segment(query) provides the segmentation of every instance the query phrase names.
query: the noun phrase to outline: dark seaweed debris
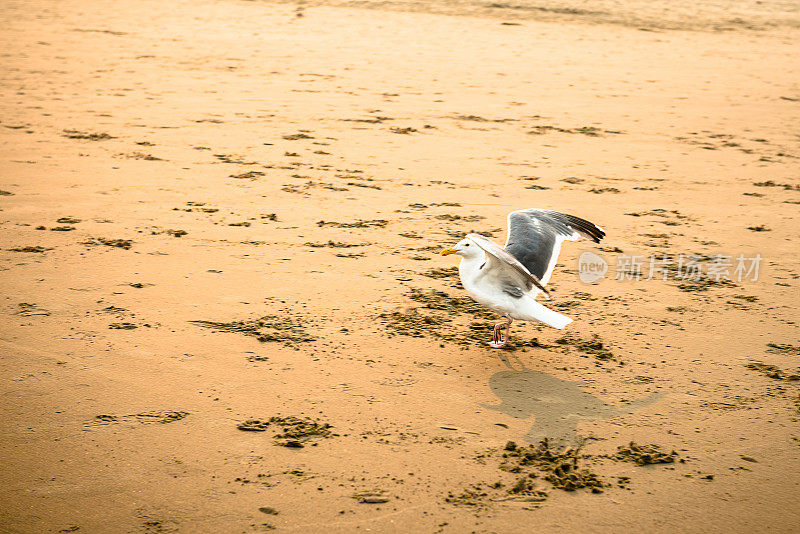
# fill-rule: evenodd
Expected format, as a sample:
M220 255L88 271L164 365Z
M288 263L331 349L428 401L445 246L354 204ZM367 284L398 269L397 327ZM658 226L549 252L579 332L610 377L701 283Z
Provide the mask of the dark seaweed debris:
M108 239L100 237L98 238L91 238L82 244L94 246L99 245L103 245L120 248L127 250L131 248L133 241L124 239Z
M466 297L453 297L446 293L441 291L435 290L424 291L413 288L408 295L410 299L422 304L424 308L435 310L440 310L449 312L453 314L465 313L481 319L495 319L497 315L474 301L470 298Z
M600 360L610 360L614 359L613 353L607 348L596 334L594 334L591 340L585 340L569 335L564 336L555 341L558 345L568 345L574 347L580 351L593 356Z
M134 414L117 416L116 415L104 414L98 415L93 419L83 424L86 426L102 426L120 423L126 423L135 422L143 424L148 424L153 423L164 424L178 421L190 415L189 412L181 411L153 411Z
M23 247L16 247L7 250L15 252L34 253L43 253L49 250L54 250L50 247L34 246L27 246Z
M114 137L106 133L101 133L83 132L76 130L64 130L63 136L72 139L83 139L95 141L113 139Z
M800 355L800 346L785 344L768 343L767 345L768 347L767 352L781 354L789 354Z
M385 494L385 492L381 490L376 491L371 491L355 493L352 498L356 499L359 503L366 504L380 504L388 502L392 499L390 496Z
M612 187L606 187L604 188L593 188L588 191L594 193L596 194L611 193L619 193L620 191L619 189Z
M262 342L278 342L290 346L294 346L298 343L315 341L316 338L307 333L300 320L293 317L283 317L267 315L259 318L246 321L219 322L200 320L188 321L191 323L200 326L226 332L236 332L251 336Z
M527 473L529 478L535 478L538 473L531 472L530 467L545 474L544 479L552 484L555 488L567 491L572 491L583 488L588 488L594 493L602 493L603 482L595 474L579 465L579 448L568 448L559 453L550 448L548 440L544 439L537 444L519 448L513 442L507 443L503 456L506 460L500 465L501 469L514 473Z
M787 374L787 372L773 365L762 363L764 362L752 362L745 365L745 367L752 370L758 371L768 377L779 380L787 380L791 381L800 380L800 374Z
M260 176L264 176L266 173L259 171L249 171L244 173L228 175L230 178L239 179L246 179L255 180Z
M701 292L706 291L713 287L736 287L736 284L729 280L724 279L716 280L708 278L703 278L705 279L693 280L688 279L677 285L678 289L687 292Z
M238 424L237 429L244 431L264 432L271 427L277 429L278 433L274 435L277 445L293 448L304 448L304 442L315 439L332 437L337 435L331 432L332 425L307 418L292 416L281 417L274 416L266 420L250 419Z
M766 181L752 184L759 187L781 187L786 190L791 190L800 191L800 184L787 184L777 183L771 180Z
M132 323L126 322L121 322L119 323L113 323L109 324L109 329L128 330L137 329L138 325Z
M548 133L555 132L559 133L580 134L592 137L599 137L603 134L620 134L623 132L602 129L597 127L585 126L567 129L549 125L538 125L533 127L533 129L526 133L533 135L542 135Z
M314 137L301 132L301 133L294 134L288 135L284 135L281 137L285 140L291 140L310 139L314 139Z
M423 315L416 308L412 308L405 311L398 311L383 313L378 316L390 331L402 335L421 338L427 335L435 335L435 327L442 325L445 321L441 318L429 315Z
M149 161L163 161L163 159L150 154L146 154L141 152L135 152L122 156L129 159L133 159Z
M485 217L478 215L463 216L455 214L442 214L434 217L435 219L440 220L451 221L455 221L476 222L485 219Z
M444 292L436 290L423 290L412 288L407 297L423 306L383 313L377 316L391 333L415 337L431 337L465 346L472 346L488 342L494 324L492 320L497 318L496 314L467 297L453 297ZM507 347L508 350L514 350L524 346L535 346L530 344L511 341ZM454 318L462 320L466 316L475 319L464 325L452 325Z
M50 312L32 303L20 302L22 303L18 303L18 310L14 314L26 317L35 316L49 316Z
M406 128L398 127L390 127L390 129L389 129L392 133L399 134L409 134L413 133L418 132L418 130L412 127L404 127Z
M440 268L433 268L428 270L421 273L420 274L424 276L436 279L451 279L455 280L459 279L459 272L458 267L444 267Z
M337 242L330 240L326 243L305 242L304 245L314 248L321 248L325 247L336 248L349 248L353 247L364 246L369 243L351 243Z
M668 453L661 450L658 446L653 444L645 445L638 445L632 441L626 446L619 446L617 452L612 458L622 461L633 462L640 466L646 465L668 463L673 463L676 459L678 455L674 450Z
M261 432L266 431L269 426L269 421L265 421L254 419L250 419L238 424L237 427L239 430L246 431Z
M360 220L349 223L319 220L316 224L320 227L328 226L342 228L357 228L380 227L384 227L388 224L388 220L382 220L379 219L375 220Z
M513 474L513 482L507 483L499 481L489 484L472 484L460 493L449 492L444 501L453 505L470 506L482 506L488 501L506 501L510 500L534 503L544 501L548 495L546 489L536 483L541 480L548 482L553 488L570 492L585 488L592 493L601 493L606 485L596 475L580 464L580 460L586 457L579 455L579 449L570 448L557 452L551 449L547 438L535 445L520 448L515 442L507 442L501 454L502 460L498 467L501 471ZM479 459L496 456L497 451L491 451L487 454L479 456Z

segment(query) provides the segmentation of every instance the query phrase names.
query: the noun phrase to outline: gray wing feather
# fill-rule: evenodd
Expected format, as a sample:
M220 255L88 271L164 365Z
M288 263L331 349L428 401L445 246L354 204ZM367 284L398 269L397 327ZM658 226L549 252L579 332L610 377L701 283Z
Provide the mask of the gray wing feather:
M573 240L582 235L598 243L605 235L603 229L584 219L555 211L536 209L528 209L511 212L508 217L508 237L504 249L532 274L546 283L552 271L562 241L566 239Z

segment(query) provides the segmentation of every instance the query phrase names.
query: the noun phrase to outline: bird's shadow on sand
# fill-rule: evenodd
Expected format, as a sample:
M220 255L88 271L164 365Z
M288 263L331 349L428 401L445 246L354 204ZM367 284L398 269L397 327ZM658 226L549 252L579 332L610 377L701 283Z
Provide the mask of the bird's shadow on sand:
M663 396L665 392L655 392L648 396L620 406L611 405L583 390L589 383L567 381L539 371L529 369L514 355L520 370L514 368L506 355L499 356L510 370L496 372L489 380L489 386L494 394L502 401L499 405L480 404L485 408L501 412L515 418L524 419L534 416L535 421L523 439L531 443L537 443L546 437L552 445L579 445L584 440L576 433L578 422L600 420L631 413L653 403Z

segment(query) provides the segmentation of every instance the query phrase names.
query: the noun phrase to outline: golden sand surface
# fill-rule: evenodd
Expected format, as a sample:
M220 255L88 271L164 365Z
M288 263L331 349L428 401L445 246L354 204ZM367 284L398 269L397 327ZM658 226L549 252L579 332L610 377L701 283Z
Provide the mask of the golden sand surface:
M0 9L0 291L0 466L0 532L158 533L317 532L795 532L800 521L800 339L799 330L800 66L796 14L785 3L709 4L664 11L623 3L546 3L518 2L498 7L466 2L269 3L231 0L87 1L4 2ZM564 331L517 321L506 350L488 348L493 315L472 304L458 282L455 259L437 254L472 230L504 242L506 213L531 206L583 216L607 230L605 241L566 243L544 304L576 320ZM578 257L591 251L610 265L605 278L591 284L580 281ZM684 280L677 261L698 255L702 279ZM738 256L761 259L758 273L736 278ZM667 257L664 268L649 276L650 259ZM633 272L623 269L633 258L642 262L641 280ZM727 257L727 277L707 277Z

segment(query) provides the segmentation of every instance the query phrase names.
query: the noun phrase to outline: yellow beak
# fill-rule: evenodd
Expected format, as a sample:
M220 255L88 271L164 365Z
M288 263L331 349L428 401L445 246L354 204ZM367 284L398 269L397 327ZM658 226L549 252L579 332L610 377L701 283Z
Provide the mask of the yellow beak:
M440 255L445 256L456 253L456 251L451 248L449 248L442 250L440 253Z

